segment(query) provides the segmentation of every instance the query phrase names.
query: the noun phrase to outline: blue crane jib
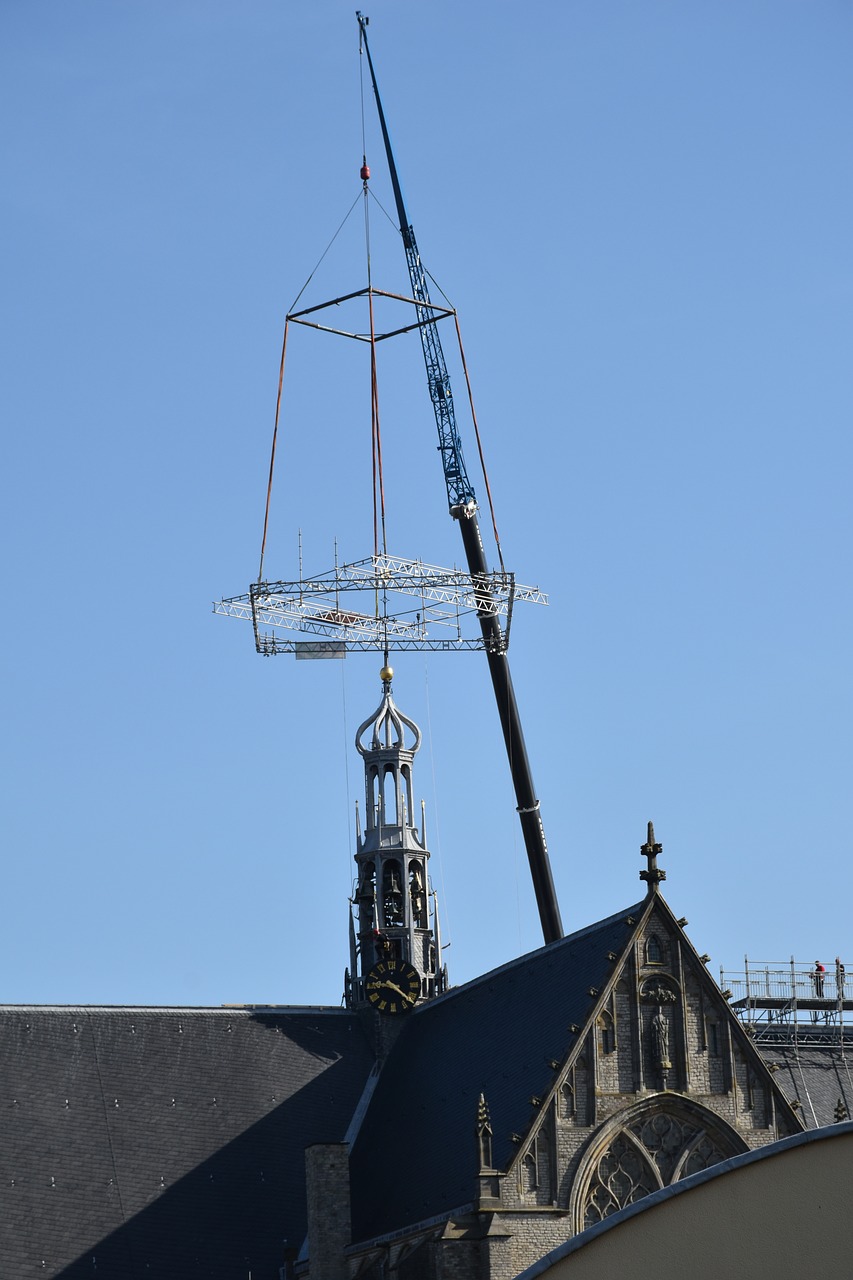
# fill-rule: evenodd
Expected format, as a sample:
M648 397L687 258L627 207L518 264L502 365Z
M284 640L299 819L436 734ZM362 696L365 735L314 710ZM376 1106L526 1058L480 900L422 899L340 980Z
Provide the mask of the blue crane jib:
M418 319L430 394L436 421L450 512L459 523L469 571L479 597L478 616L500 719L545 942L552 942L564 936L546 842L500 624L491 605L488 568L478 520L476 498L467 474L455 417L450 381L441 345L435 313L429 297L426 275L406 210L366 35L367 18L357 11L361 48L366 51Z
M436 421L449 507L452 513L457 514L463 510L471 511L476 508L475 492L468 477L456 421L451 385L429 294L426 274L421 261L412 225L408 219L365 31L367 19L357 13L363 44L367 57L388 164L413 295L415 301L429 390Z

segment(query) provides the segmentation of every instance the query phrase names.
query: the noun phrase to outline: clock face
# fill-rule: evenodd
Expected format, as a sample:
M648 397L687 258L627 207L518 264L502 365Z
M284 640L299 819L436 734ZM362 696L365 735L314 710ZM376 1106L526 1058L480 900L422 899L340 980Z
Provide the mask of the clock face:
M417 970L409 962L396 959L388 959L376 963L368 973L365 986L367 997L372 1006L382 1013L391 1014L405 1013L412 1009L421 995L421 980Z

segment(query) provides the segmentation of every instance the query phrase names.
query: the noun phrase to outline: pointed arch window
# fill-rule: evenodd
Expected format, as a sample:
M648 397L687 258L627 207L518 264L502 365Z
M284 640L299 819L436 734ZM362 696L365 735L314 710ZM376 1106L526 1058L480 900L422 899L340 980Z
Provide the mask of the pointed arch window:
M359 897L372 901L375 891L375 865L373 861L367 861L362 867L359 888Z
M404 811L400 818L401 824L412 825L414 809L413 805L412 782L412 772L409 764L403 764L400 771L401 775L401 784L403 808Z
M378 769L372 765L366 773L367 793L367 810L368 828L373 828L381 825L380 793Z
M709 1019L706 1024L707 1041L707 1047L709 1054L716 1057L720 1056L720 1043L719 1024L715 1021Z
M409 862L409 893L411 905L412 922L415 928L420 928L424 929L428 927L427 912L426 878L425 869L420 860L416 859Z
M662 1107L654 1103L643 1103L613 1120L609 1126L609 1137L590 1154L579 1173L576 1185L575 1213L576 1229L583 1230L658 1189L745 1151L746 1147L737 1134L715 1115L696 1105Z
M399 927L404 925L404 907L400 863L395 859L390 859L384 863L383 873L382 900L384 927Z
M376 890L375 883L375 866L372 860L362 865L357 893L358 917L360 926L367 928L374 928L376 924L374 917L374 910Z
M399 825L397 779L394 769L390 765L385 768L382 777L382 794L381 798L382 812L382 824L389 826Z
M547 1201L551 1199L551 1190L553 1165L551 1137L546 1126L544 1124L537 1135L535 1152L537 1165L537 1188L539 1192L538 1199Z
M596 1022L599 1029L600 1046L602 1054L612 1054L616 1048L615 1024L611 1011L604 1009Z
M666 945L657 934L651 934L646 942L646 963L649 965L665 965L667 957Z
M521 1168L521 1186L522 1194L529 1195L535 1195L538 1185L538 1164L534 1147L527 1151L523 1158Z

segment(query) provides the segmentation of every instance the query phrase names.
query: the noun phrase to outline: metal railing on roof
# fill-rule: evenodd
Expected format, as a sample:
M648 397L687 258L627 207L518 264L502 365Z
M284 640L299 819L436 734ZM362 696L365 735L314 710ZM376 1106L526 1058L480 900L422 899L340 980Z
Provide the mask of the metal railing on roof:
M791 1042L853 1044L853 1018L847 1017L848 1028L845 1032L845 1014L853 1014L853 976L847 977L845 964L839 959L823 967L820 961L808 966L794 961L751 961L745 955L743 971L720 970L720 985L740 1019L757 1039Z

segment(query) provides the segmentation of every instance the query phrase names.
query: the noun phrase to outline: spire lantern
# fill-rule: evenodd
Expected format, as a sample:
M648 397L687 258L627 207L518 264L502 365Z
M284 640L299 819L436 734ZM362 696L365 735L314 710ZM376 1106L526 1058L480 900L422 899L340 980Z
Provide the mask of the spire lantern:
M358 728L354 743L365 764L365 802L364 825L357 828L356 848L357 880L351 908L351 964L347 986L347 1002L352 1005L364 1004L371 995L367 980L374 967L383 963L410 966L418 973L421 998L436 995L446 986L446 974L440 969L440 940L438 914L429 879L424 816L418 831L413 793L413 761L423 739L418 725L396 707L392 694L393 671L387 664L381 669L382 698L378 707Z

